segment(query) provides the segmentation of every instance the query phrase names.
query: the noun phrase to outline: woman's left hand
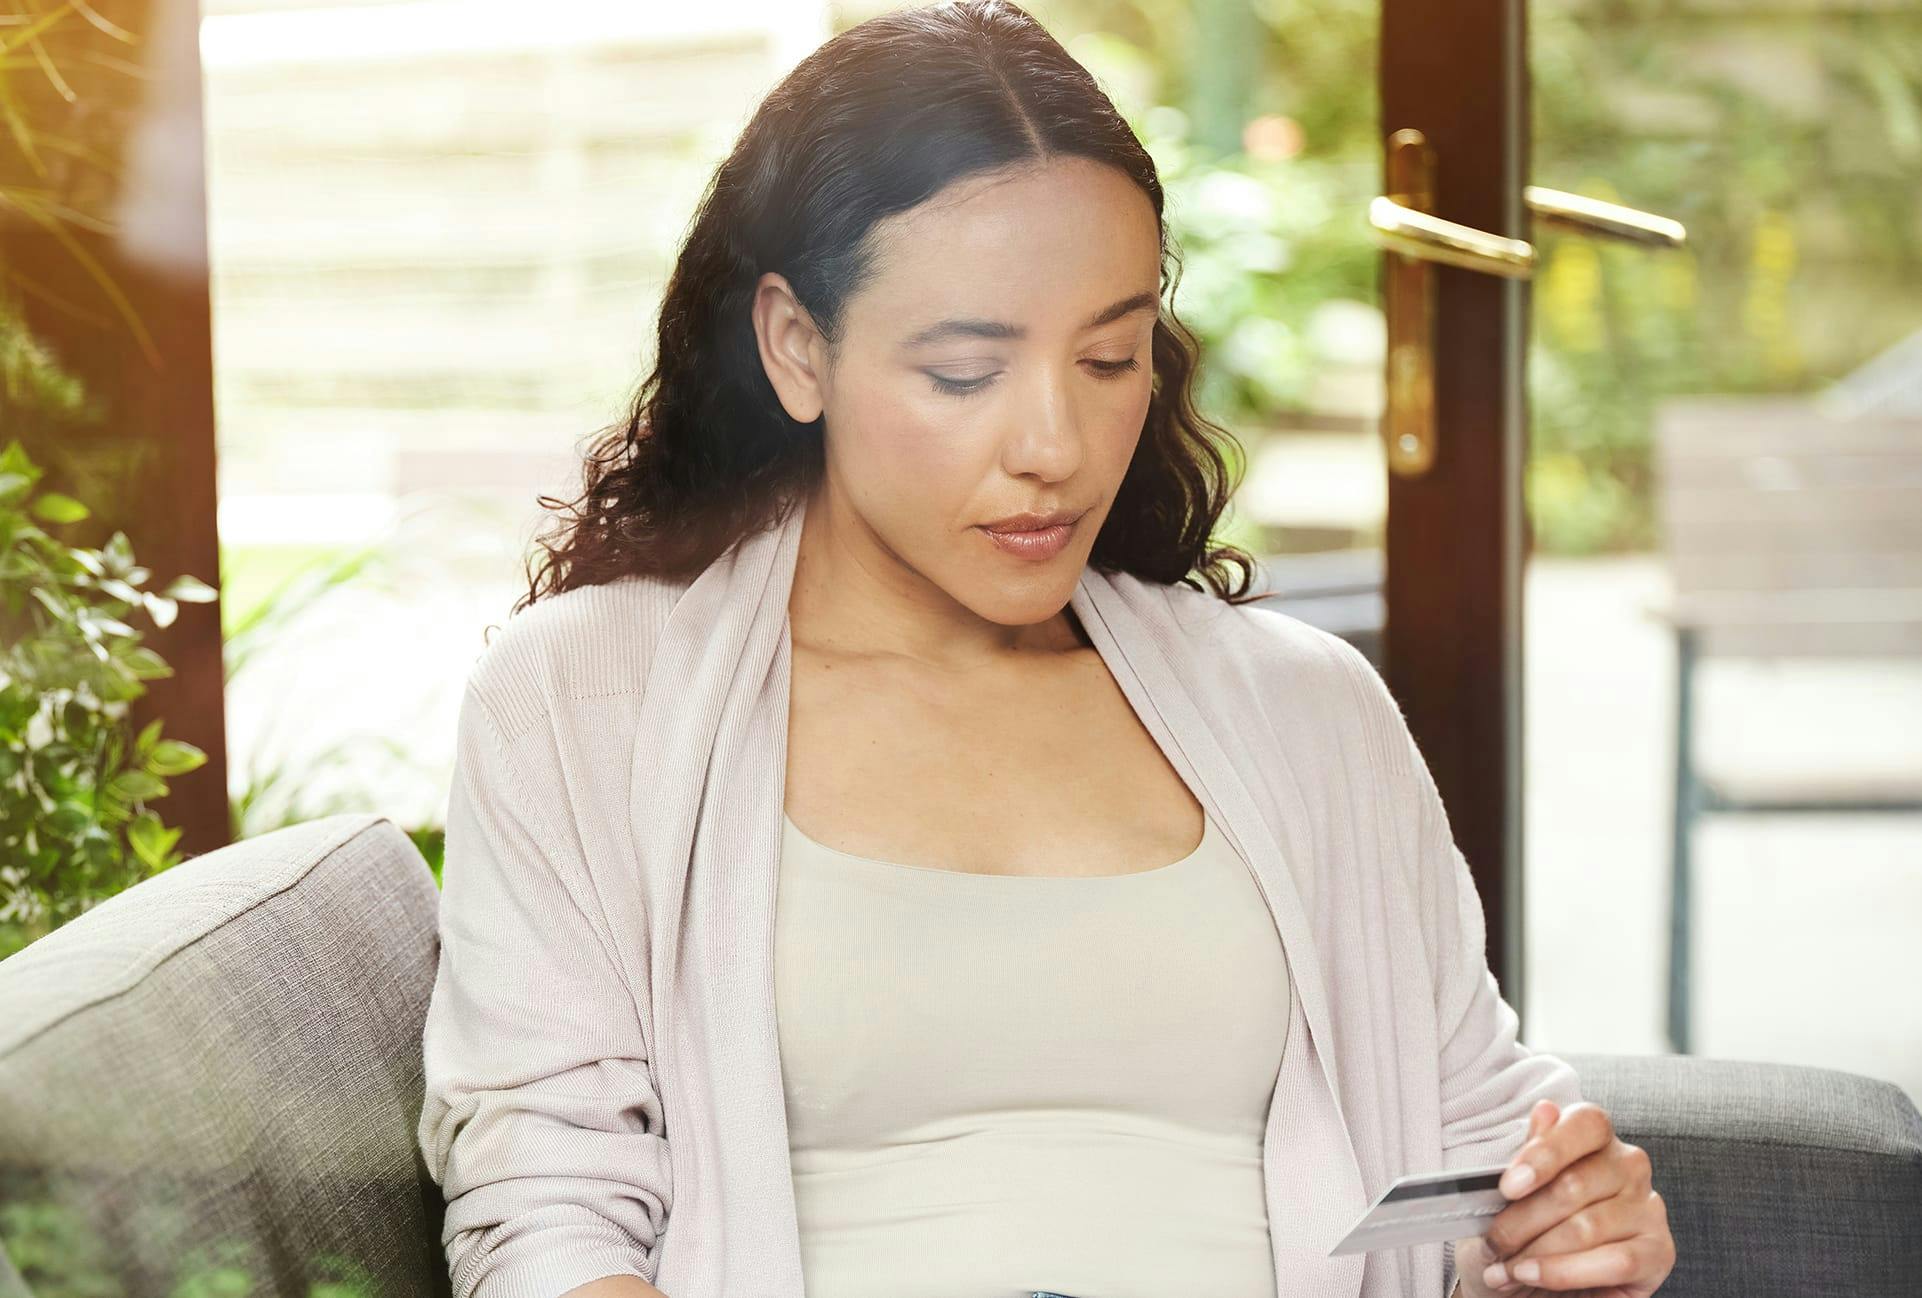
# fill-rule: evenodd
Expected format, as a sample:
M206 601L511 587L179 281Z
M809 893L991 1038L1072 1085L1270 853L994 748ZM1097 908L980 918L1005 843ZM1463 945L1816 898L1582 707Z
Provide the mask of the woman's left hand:
M1580 1293L1595 1298L1648 1298L1671 1272L1676 1255L1662 1196L1652 1188L1650 1161L1644 1149L1618 1139L1606 1112L1591 1102L1578 1102L1562 1112L1554 1102L1542 1099L1531 1112L1528 1135L1500 1183L1510 1202L1492 1221L1488 1235L1457 1241L1456 1262L1464 1298L1521 1298L1542 1293Z

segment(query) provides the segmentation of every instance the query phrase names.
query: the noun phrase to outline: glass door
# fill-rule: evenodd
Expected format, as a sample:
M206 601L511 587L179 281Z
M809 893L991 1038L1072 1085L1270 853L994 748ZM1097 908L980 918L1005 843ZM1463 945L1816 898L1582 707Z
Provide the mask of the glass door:
M1533 181L1672 217L1687 233L1677 246L1573 234L1537 223L1529 338L1524 781L1530 1038L1546 1048L1699 1053L1828 1065L1888 1078L1922 1096L1922 1029L1905 994L1922 976L1922 596L1922 18L1922 11L1865 0L1756 8L1702 0L1656 8L1538 0L1529 8Z
M1922 323L1922 13L1882 3L1828 1L1757 10L1704 0L1650 10L1566 0L1434 8L1383 0L1381 65L1383 188L1367 219L1384 252L1386 536L1384 667L1441 787L1488 912L1490 957L1534 1044L1563 1051L1686 1051L1826 1064L1890 1078L1922 1094L1922 1031L1896 991L1922 980L1922 951L1911 940L1922 911Z

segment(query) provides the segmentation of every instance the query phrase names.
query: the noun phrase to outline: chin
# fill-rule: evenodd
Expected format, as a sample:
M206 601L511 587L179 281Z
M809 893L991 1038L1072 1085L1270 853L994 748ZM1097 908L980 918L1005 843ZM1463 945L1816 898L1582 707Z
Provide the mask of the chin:
M1030 573L1024 578L1010 578L1006 573L996 573L972 579L965 590L951 591L957 599L983 618L1010 627L1033 625L1045 622L1060 613L1070 600L1076 587L1083 565L1069 562L1066 555L1048 566L1051 571Z

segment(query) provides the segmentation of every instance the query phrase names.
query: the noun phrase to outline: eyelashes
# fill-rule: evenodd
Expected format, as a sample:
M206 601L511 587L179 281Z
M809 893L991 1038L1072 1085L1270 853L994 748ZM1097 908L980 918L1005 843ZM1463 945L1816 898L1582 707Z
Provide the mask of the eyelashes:
M987 376L973 380L954 380L930 373L929 377L936 392L951 395L965 396L979 392L992 384L993 376ZM1092 361L1088 362L1101 378L1114 379L1139 369L1140 365L1136 358L1118 362Z

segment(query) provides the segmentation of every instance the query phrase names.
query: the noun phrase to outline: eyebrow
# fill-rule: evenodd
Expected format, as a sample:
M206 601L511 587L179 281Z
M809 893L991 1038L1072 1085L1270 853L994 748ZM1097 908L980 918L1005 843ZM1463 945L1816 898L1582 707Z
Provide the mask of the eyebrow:
M975 318L948 318L922 329L905 339L902 345L906 348L917 348L955 336L1018 340L1027 337L1027 328L1007 322ZM1096 328L1142 310L1159 309L1159 296L1155 292L1143 291L1123 299L1096 313L1083 323L1081 330Z

